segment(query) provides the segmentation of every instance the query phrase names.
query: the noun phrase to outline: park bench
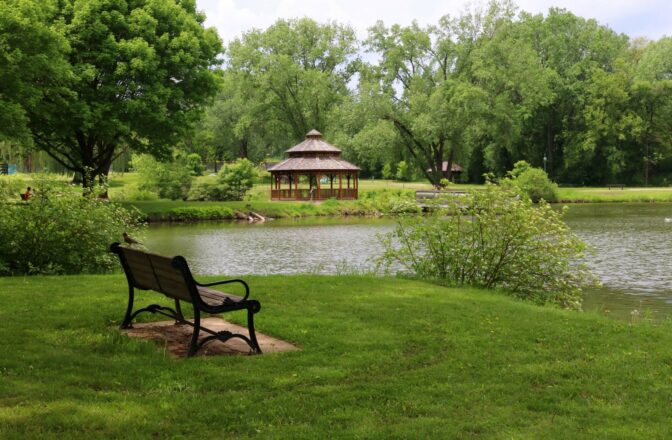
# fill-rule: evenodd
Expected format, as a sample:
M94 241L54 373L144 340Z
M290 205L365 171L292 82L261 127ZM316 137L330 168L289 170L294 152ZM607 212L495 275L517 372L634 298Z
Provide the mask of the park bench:
M158 313L176 320L176 323L191 325L194 329L187 353L187 357L193 356L206 343L215 339L225 342L232 338L240 338L248 344L253 354L262 354L256 338L253 317L261 308L260 303L256 300L249 299L249 287L242 279L233 279L202 284L194 280L185 258L181 256L167 257L113 243L110 250L118 256L127 278L129 291L128 305L121 329L132 328L132 322L137 315L143 312ZM247 310L247 320L249 336L225 331L217 332L201 326L201 313L218 314L239 310ZM175 301L175 309L155 304L133 311L135 289L156 291ZM245 288L245 297L236 296L211 289L209 287L236 282ZM192 303L194 314L193 322L184 318L180 305L180 301ZM200 332L211 334L199 341Z
M449 200L455 200L455 197L458 197L466 195L466 191L426 190L416 190L415 194L416 202L424 211L436 207L447 207Z
M613 188L620 188L622 191L624 188L624 184L616 183L612 183L614 184L607 184L607 188L610 190Z

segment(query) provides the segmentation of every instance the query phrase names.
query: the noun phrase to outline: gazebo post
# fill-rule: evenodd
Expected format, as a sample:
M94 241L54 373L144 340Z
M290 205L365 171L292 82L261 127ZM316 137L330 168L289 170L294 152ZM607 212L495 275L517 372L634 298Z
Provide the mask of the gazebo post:
M294 197L296 199L298 199L299 195L298 188L298 179L296 174L294 173L292 173L293 178L294 182L294 186L295 190Z
M339 199L343 198L342 197L342 173L340 172L338 173L339 177Z
M320 181L321 177L319 173L316 173L316 179L317 193L316 200L320 200L321 199L321 195L320 194L321 190Z

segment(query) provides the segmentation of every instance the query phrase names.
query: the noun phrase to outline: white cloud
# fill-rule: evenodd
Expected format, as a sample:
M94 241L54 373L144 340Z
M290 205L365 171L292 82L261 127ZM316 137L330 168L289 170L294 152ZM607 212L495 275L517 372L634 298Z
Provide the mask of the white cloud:
M198 8L206 13L208 26L215 26L225 43L253 28L265 29L280 18L310 17L320 22L335 21L353 26L360 37L365 37L367 29L381 19L388 25L395 23L406 25L416 19L421 25L434 24L443 14L458 16L470 6L483 4L483 1L453 0L415 0L411 2L395 0L247 0L197 0ZM518 0L519 9L535 13L546 13L551 6L563 8L585 18L593 18L617 31L633 36L644 36L655 39L672 34L672 26L666 18L672 17L672 2L663 0Z

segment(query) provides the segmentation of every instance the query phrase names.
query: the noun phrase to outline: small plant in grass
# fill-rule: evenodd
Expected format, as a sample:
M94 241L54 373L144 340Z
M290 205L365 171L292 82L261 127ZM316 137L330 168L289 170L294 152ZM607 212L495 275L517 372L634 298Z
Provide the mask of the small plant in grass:
M5 206L0 212L0 256L0 274L7 275L29 274L64 274L105 272L118 267L118 262L108 250L110 243L120 240L124 231L133 232L138 226L138 217L134 213L111 202L100 200L93 195L82 196L81 187L74 187L39 177L34 179L35 195L27 202Z
M543 202L536 208L529 199L516 197L516 191L490 184L482 191L476 191L455 201L445 210L436 210L433 215L403 219L394 231L382 238L384 252L377 263L388 271L393 267L398 267L414 276L437 280L442 283L504 289L515 295L539 303L553 303L566 308L579 309L581 305L581 289L596 284L596 280L581 261L586 248L583 242L573 234L562 220L562 215Z

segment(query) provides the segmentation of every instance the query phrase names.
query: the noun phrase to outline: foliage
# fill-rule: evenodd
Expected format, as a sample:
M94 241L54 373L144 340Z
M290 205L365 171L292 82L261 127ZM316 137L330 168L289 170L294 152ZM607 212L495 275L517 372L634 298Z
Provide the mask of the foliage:
M198 183L189 195L189 200L235 201L243 200L246 194L254 185L258 178L258 170L248 159L240 159L233 163L227 164L219 171L216 183L204 182Z
M218 183L217 188L219 200L242 200L247 192L252 188L258 176L258 172L255 166L248 159L238 159L235 163L226 165L219 171L217 179Z
M551 182L546 173L542 169L531 167L526 161L519 161L514 166L513 170L509 172L508 178L503 183L510 184L517 188L524 194L530 198L532 202L537 203L542 199L548 202L557 202L559 199L559 192L557 184Z
M166 198L174 200L181 199L186 199L193 180L192 169L182 159L178 158L170 162L160 162L149 155L134 155L132 161L133 167L141 176L141 181L140 190L152 191L157 193L160 198Z
M396 265L423 279L432 279L455 285L469 285L490 288L502 288L517 296L539 303L552 303L567 308L579 309L581 305L581 288L594 283L594 279L584 264L579 262L586 247L569 229L561 219L561 215L544 202L536 208L531 201L515 197L516 193L495 185L487 185L485 190L473 192L455 201L447 211L440 210L434 215L401 221L395 230L383 238L384 252L378 262L388 269Z
M388 180L392 179L395 175L395 173L393 173L392 166L390 163L386 163L383 167L383 168L381 172L381 177L384 179Z
M68 80L71 73L63 55L68 50L68 45L62 33L50 26L49 21L53 12L53 3L34 0L3 0L0 4L0 139L13 139L27 144L31 142L28 124L28 114L43 105L42 97L63 92L59 85Z
M111 242L120 241L123 231L133 232L137 227L137 217L132 212L112 203L98 199L92 196L82 197L81 192L74 188L46 179L39 178L33 182L37 192L29 201L18 204L6 204L0 212L0 242L4 244L0 248L0 274L11 274L15 275L92 273L109 271L119 264L108 250Z
M397 170L395 176L397 180L402 181L410 181L414 180L414 176L413 169L404 161L400 161L397 165Z
M202 159L200 155L196 153L188 154L186 158L187 166L193 176L201 176L205 170Z
M304 138L305 134L313 128L325 131L329 114L349 93L347 86L356 71L357 44L355 34L351 28L335 23L320 24L309 18L288 20L281 19L265 30L250 30L230 43L226 52L226 68L221 77L221 91L214 104L208 111L198 135L216 158L223 159L248 158L259 160L279 154L288 146Z
M166 214L171 221L184 221L207 220L223 220L236 218L234 210L229 207L223 206L192 206L190 207L178 207L170 210Z
M25 191L26 187L23 180L16 178L12 176L0 176L0 203L4 200L13 201L19 200L19 195Z
M150 153L163 158L169 157L171 150L189 131L200 112L200 108L216 91L215 75L211 68L216 63L222 46L215 30L203 28L204 15L198 12L194 1L153 0L119 1L95 0L65 0L48 3L56 8L50 16L49 27L60 33L69 46L63 53L71 73L60 92L51 94L33 109L28 109L31 131L37 147L47 152L64 166L85 176L84 187L91 187L96 177L107 174L112 161L122 148L129 148L133 151Z
M439 183L443 161L448 160L449 168L458 158L465 159L469 156L469 146L493 124L480 124L492 118L493 102L508 102L509 97L503 93L493 97L494 90L500 92L504 87L489 87L489 81L500 77L493 74L494 67L483 64L489 57L481 53L483 44L496 35L513 14L511 5L506 2L492 2L486 12L456 18L442 17L437 25L422 28L416 23L406 27L395 25L388 28L381 21L371 28L366 43L368 50L381 56L380 62L365 79L371 83L364 88L375 98L371 100L370 112L378 117L391 123L405 149L429 181L435 185ZM523 50L506 58L499 56L494 65L505 71L514 61L525 60L521 75L532 84L534 60L528 60ZM498 51L498 56L507 52Z

